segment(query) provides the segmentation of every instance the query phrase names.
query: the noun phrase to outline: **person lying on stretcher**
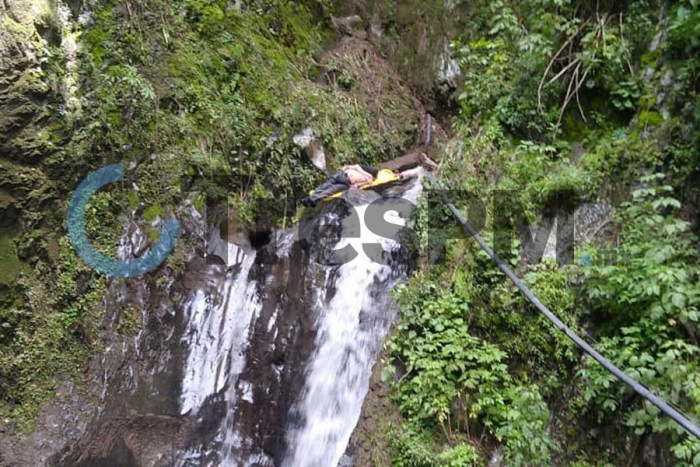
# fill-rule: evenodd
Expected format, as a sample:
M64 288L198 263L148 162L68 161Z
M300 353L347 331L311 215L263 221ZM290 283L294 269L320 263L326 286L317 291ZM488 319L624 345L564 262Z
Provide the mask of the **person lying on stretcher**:
M360 188L373 183L379 171L376 167L373 167L362 164L346 165L341 170L330 177L323 184L318 187L309 195L301 199L301 203L305 206L309 207L313 207L322 199L331 196L336 193L347 189L351 187ZM399 177L398 180L403 179L403 175L397 170L393 172Z

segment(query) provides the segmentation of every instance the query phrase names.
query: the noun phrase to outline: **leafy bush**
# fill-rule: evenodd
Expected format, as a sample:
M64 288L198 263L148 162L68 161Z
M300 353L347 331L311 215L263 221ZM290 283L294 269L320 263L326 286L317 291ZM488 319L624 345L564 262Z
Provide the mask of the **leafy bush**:
M643 178L644 185L633 192L632 201L622 205L618 215L622 225L623 245L629 259L623 263L588 268L584 285L594 309L605 324L600 326L599 349L636 379L651 388L667 401L683 409L691 416L700 417L700 369L698 365L697 324L700 319L700 254L695 246L698 240L689 230L689 223L680 219L674 214L682 205L672 195L672 187L662 184L664 175L657 174ZM673 449L682 464L693 465L692 458L700 459L697 443L684 443L687 437L672 420L660 416L657 408L632 396L630 388L616 382L597 365L586 365L580 371L585 387L584 398L592 403L600 419L619 413L624 423L638 435L645 433L659 433L669 437L675 445Z
M467 467L480 465L480 458L477 452L473 446L466 444L462 444L452 448L445 452L441 453L438 457L439 465L446 467Z
M448 441L454 437L453 431L462 432L479 429L505 443L507 457L514 462L548 462L555 446L546 433L548 411L536 387L525 388L517 384L509 374L506 362L507 354L495 346L474 335L469 326L471 305L477 297L451 292L438 292L445 288L424 279L416 280L414 288L402 288L398 298L403 313L395 336L387 345L393 361L402 376L394 384L396 399L403 413L414 423L440 430ZM467 285L462 291L471 291Z
M637 379L697 419L698 414L698 241L688 221L697 218L697 203L689 205L671 195L674 189L695 186L698 172L698 63L693 32L697 27L698 2L686 1L669 6L669 43L649 44L663 24L656 25L660 3L646 0L618 3L527 0L519 2L471 2L467 25L454 41L454 56L462 67L464 85L455 98L460 110L453 129L459 142L448 147L441 161L443 185L471 194L454 193L452 202L465 213L470 213L474 194L484 203L490 221L479 232L490 243L494 237L494 220L537 222L542 212L561 203L597 202L601 196L620 207L604 235L586 248L600 252L613 248L630 260L580 268L558 268L552 261L531 265L523 263L517 240L503 256L539 298L573 329L592 339L599 350ZM449 448L460 436L501 445L510 465L631 465L651 449L671 461L687 466L700 461L695 441L580 352L521 296L471 240L454 240L456 227L449 213L429 204L429 216L419 207L415 218L424 260L423 267L397 295L402 317L388 346L396 401L409 422L432 433L432 452ZM505 203L492 205L499 190L514 194ZM661 170L666 176L639 177Z

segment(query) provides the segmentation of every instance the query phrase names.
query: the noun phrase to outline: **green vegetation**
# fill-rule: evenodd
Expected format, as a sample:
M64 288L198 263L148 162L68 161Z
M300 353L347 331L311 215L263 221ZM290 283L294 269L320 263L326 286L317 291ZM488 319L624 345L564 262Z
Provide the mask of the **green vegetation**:
M25 160L0 163L0 210L21 213L24 231L0 231L0 417L10 416L28 431L40 407L64 378L76 378L99 346L97 334L108 282L77 258L65 234L64 218L68 195L88 173L110 163L126 163L126 181L100 191L87 207L87 234L103 255L114 256L126 207L145 223L173 217L184 199L192 195L200 212L208 203L231 206L246 225L264 218L279 225L301 217L295 206L255 205L260 197L298 197L323 176L292 141L307 126L323 144L331 168L353 161L370 163L400 154L412 144L416 129L410 96L380 60L362 47L322 54L331 42L328 13L342 8L338 1L147 0L142 2L101 2L89 27L60 31L83 44L75 57L6 16L4 25L17 39L31 42L46 63L23 74L14 91L49 97L39 131L25 132L12 143ZM433 61L445 51L441 39L458 26L450 52L462 69L460 90L444 104L456 111L452 132L457 145L445 148L440 176L451 188L469 191L485 201L487 214L509 223L537 221L541 212L558 206L609 201L616 206L606 230L578 250L599 257L607 248L625 252L628 262L560 267L550 260L528 265L515 241L506 259L547 306L630 374L696 419L700 419L699 335L700 279L696 206L689 193L697 185L700 148L700 11L697 0L682 0L670 6L651 0L604 2L556 0L429 2L378 0L367 5L369 13L392 18L378 44L420 95L444 99L448 91L435 88ZM507 465L637 465L650 453L677 465L700 465L700 445L583 355L530 306L473 242L463 239L450 214L423 199L415 216L422 267L397 294L402 316L388 346L384 375L392 381L393 400L403 419L391 432L392 463L398 467L483 465L497 448ZM119 335L134 335L144 326L142 310L130 302L116 311ZM188 263L181 244L161 267L176 279ZM499 190L518 194L499 206L492 203ZM48 7L39 15L47 28L56 20ZM146 225L147 242L157 242L158 229ZM471 199L457 197L456 206L466 211ZM162 289L169 279L162 275L150 283ZM495 234L488 224L481 231L491 243Z
M247 204L256 186L267 196L298 196L322 176L294 144L291 137L309 125L338 165L352 160L375 161L380 154L401 152L406 142L390 131L376 132L368 110L343 90L343 85L323 86L313 80L318 71L311 54L321 50L328 33L308 9L315 4L280 1L253 3L240 11L229 7L225 1L206 0L171 2L153 0L140 3L135 12L120 4L106 5L96 14L95 25L84 33L83 100L90 103L76 115L65 114L78 134L53 158L59 170L74 174L84 172L75 166L89 161L83 155L90 151L100 153L113 148L121 160L145 164L142 183L159 183L154 189L138 192L143 202L165 201L163 207L182 197L181 186L206 192L212 200L225 200L230 192ZM274 212L273 217L281 217L286 213ZM182 172L191 176L183 181Z
M11 284L16 277L20 270L21 264L17 256L16 248L9 235L7 235L0 233L0 285L6 285Z
M38 42L34 49L43 59L42 66L25 73L13 90L47 98L35 131L27 131L13 141L19 155L32 157L32 167L20 165L26 160L2 160L0 167L0 208L18 217L16 224L29 227L24 231L0 234L0 415L19 421L22 429L29 430L40 407L63 379L76 377L100 345L97 330L105 312L118 314L118 334L135 334L145 325L135 304L125 304L123 310L103 302L108 281L90 269L76 255L65 234L65 212L72 190L91 172L110 163L125 163L125 182L108 186L91 199L86 215L87 235L101 253L114 258L127 210L134 213L152 246L158 239L157 219L177 218L178 206L190 196L200 213L209 206L232 205L248 226L262 219L272 227L300 216L295 204L256 203L257 197L298 198L323 177L292 139L308 126L325 148L330 170L349 161L373 162L403 153L411 142L415 128L405 109L413 109L409 93L394 93L391 102L382 96L381 87L388 77L366 75L368 64L363 50L339 51L334 62L321 54L333 39L323 3L277 0L229 2L222 0L151 0L136 3L109 1L94 7L89 25L57 24L57 12L43 14L51 33L81 43L76 50L60 46L60 41L45 41L29 24L27 33L11 30L20 40ZM182 239L157 274L178 278L188 265L186 239ZM369 82L375 82L376 95L359 98L354 92ZM152 280L157 288L168 282L161 277Z
M696 2L681 2L668 9L668 40L650 49L664 5L641 0L625 4L526 0L517 3L479 2L469 4L468 22L454 44L454 56L462 65L464 85L456 97L460 110L453 129L462 143L445 151L441 178L451 188L466 190L485 201L489 219L538 222L541 213L566 203L577 205L607 200L616 206L606 232L577 247L577 254L601 255L611 247L628 261L559 267L550 259L532 265L521 258L517 240L506 258L545 305L628 373L694 418L700 420L698 351L699 289L698 235L691 230L699 207L681 196L698 176L698 42L687 38L698 32L700 11ZM498 445L507 465L639 465L650 452L670 465L700 465L700 444L582 353L529 304L472 240L448 240L461 235L449 212L423 202L413 218L422 252L422 269L396 294L401 310L400 321L388 345L389 355L383 371L393 388L393 397L404 418L395 440L393 466L447 465L444 453L458 452L449 465L485 465ZM515 194L504 203L493 207L494 196L502 189ZM470 199L457 197L455 204L466 213L473 205ZM493 242L491 223L480 232Z
M97 348L97 327L104 309L103 301L106 289L106 278L91 270L76 254L67 236L62 236L52 253L53 247L47 245L37 250L46 251L56 265L56 270L42 277L36 271L24 266L19 277L0 301L2 324L0 343L3 350L0 362L2 370L0 415L12 417L23 431L31 430L35 416L44 401L54 393L57 384L68 378L80 383L79 377L84 366ZM96 248L104 254L114 254L118 236L108 227L115 224L121 207L109 193L99 193L91 199L86 211L86 230ZM37 245L41 239L51 241L46 232L38 231L25 236L25 245ZM36 266L43 269L41 259Z
M142 328L143 323L142 322L141 311L134 306L127 306L124 310L117 328L117 331L122 335L136 335Z

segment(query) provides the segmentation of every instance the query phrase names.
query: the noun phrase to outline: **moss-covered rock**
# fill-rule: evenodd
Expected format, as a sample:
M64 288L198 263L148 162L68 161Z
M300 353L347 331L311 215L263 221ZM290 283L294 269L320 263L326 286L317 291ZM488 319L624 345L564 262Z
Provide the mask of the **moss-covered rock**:
M7 286L11 285L21 271L21 265L17 254L16 247L12 238L7 232L0 231L0 286Z
M113 258L120 239L132 236L131 226L139 224L139 254L158 239L158 218L184 218L182 200L196 192L197 206L226 206L230 199L240 219L223 229L224 238L246 244L251 224L268 230L293 218L295 199L324 177L293 142L293 137L308 126L324 147L330 170L347 162L377 163L402 153L416 143L422 110L382 56L353 25L353 36L333 44L329 21L316 2L266 2L266 9L244 1L240 9L225 8L224 2L146 0L138 3L102 2L82 27L62 5L55 13L46 0L7 0L0 8L0 77L0 228L9 228L16 236L2 240L2 280L12 284L2 304L3 339L0 343L0 415L24 420L19 428L28 431L42 404L51 397L62 378L73 378L101 344L100 325L130 336L147 325L137 306L125 309L122 317L114 303L102 324L106 277L94 273L75 253L65 233L65 213L72 192L89 173L104 165L124 162L125 180L100 190L90 201L86 214L86 232L98 251ZM186 242L191 232L184 232L162 269L165 273L148 285L166 291L186 268L194 248ZM256 198L287 199L287 203L258 203ZM127 228L121 225L124 212L129 214Z

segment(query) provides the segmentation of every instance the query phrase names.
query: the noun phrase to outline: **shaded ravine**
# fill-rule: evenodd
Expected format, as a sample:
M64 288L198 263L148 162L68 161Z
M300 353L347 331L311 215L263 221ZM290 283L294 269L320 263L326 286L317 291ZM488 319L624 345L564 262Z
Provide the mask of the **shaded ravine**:
M406 275L411 262L406 249L394 238L409 212L421 189L419 180L406 187L398 187L374 204L390 211L383 219L395 225L391 233L375 234L363 222L370 201L379 197L372 193L349 193L345 199L323 207L314 220L289 231L278 232L270 245L254 253L229 246L226 261L231 266L209 265L203 273L207 278L194 293L185 307L186 329L182 339L189 350L182 383L181 411L184 416L195 415L199 433L178 455L177 465L276 466L328 467L339 464L359 416L372 369L395 314L388 291ZM363 243L382 245L382 254L373 261L363 251ZM346 465L352 460L345 458L341 464Z

